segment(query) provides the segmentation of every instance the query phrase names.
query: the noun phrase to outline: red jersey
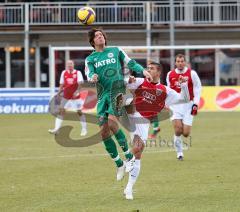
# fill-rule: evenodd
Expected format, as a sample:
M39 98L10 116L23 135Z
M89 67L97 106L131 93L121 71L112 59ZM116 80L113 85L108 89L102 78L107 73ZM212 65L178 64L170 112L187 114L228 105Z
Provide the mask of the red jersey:
M66 99L76 99L80 98L80 95L76 96L73 96L74 92L77 90L79 83L83 81L83 79L80 71L74 70L71 72L67 70L64 70L61 75L60 84L63 84L63 97Z
M150 82L146 79L144 79L144 81L138 87L135 91L135 103L136 109L143 117L148 118L150 119L154 117L164 108L167 95L165 86L159 83L155 84Z
M181 89L179 81L179 77L182 76L186 78L187 79L188 87L190 98L190 100L193 100L194 96L193 89L193 81L191 75L191 69L188 68L185 72L181 73L177 73L175 69L171 71L170 72L168 76L169 78L170 88L174 89L176 92L180 93Z

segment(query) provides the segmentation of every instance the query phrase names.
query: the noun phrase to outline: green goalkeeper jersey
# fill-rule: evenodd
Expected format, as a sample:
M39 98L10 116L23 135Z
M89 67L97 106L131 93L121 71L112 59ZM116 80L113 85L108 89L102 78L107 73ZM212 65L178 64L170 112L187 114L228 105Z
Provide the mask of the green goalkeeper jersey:
M94 51L86 58L85 63L85 69L88 80L92 80L91 79L94 74L98 74L98 81L97 86L98 96L101 96L101 94L107 93L111 91L115 86L119 87L115 84L123 84L124 77L123 64L127 65L128 68L133 71L137 72L141 72L145 69L134 60L130 59L127 55L121 48L115 47L106 47L102 52L98 52Z

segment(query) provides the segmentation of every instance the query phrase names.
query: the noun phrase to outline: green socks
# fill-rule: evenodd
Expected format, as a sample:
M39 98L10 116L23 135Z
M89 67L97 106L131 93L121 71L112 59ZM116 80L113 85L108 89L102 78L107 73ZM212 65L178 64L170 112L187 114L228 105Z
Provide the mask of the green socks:
M114 141L111 137L108 138L103 140L103 144L105 145L106 152L107 151L111 157L115 162L117 166L117 167L121 167L123 165L123 161L122 160L119 156L116 145ZM130 160L131 158L132 160L133 155L130 151L128 147L127 139L126 138L122 130L120 128L117 133L114 135L118 142L120 146L124 152L126 159Z
M131 158L132 160L133 155L130 151L128 147L127 139L126 138L122 130L120 128L117 133L114 135L120 146L124 152L126 159L130 160Z
M105 145L106 152L107 151L111 157L115 162L117 166L117 167L121 167L123 164L123 162L119 156L116 145L114 141L111 137L108 138L103 140L103 144Z

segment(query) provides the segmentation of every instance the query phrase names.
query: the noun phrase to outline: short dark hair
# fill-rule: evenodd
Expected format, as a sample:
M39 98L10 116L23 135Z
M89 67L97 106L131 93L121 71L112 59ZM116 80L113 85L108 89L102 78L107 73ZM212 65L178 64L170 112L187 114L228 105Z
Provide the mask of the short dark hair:
M184 58L184 62L185 60L186 62L185 55L181 54L177 54L175 57L175 61L176 63L176 59L179 58Z
M147 64L149 65L155 65L160 73L161 71L162 73L163 67L161 63L157 63L157 62L152 61Z
M88 33L88 37L90 45L95 48L94 42L95 34L95 33L99 31L103 34L105 41L105 45L107 45L107 37L105 33L104 33L102 28L95 28L91 29Z

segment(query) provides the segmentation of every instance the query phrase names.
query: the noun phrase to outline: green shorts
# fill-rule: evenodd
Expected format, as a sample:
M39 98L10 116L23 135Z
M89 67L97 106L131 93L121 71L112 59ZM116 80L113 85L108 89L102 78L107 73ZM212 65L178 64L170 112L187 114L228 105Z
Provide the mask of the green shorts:
M119 93L114 96L110 95L110 93L105 93L98 99L97 108L97 113L98 123L100 126L107 122L108 120L108 115L110 114L115 116L118 117L122 115L122 106L120 101L122 93Z
M111 82L111 88L110 90L98 89L98 97L97 110L98 122L100 126L107 122L109 113L110 114L113 115L117 117L122 116L122 109L123 111L122 104L122 95L126 93L126 87L125 87L123 79L118 79L120 80L116 80L113 82Z

